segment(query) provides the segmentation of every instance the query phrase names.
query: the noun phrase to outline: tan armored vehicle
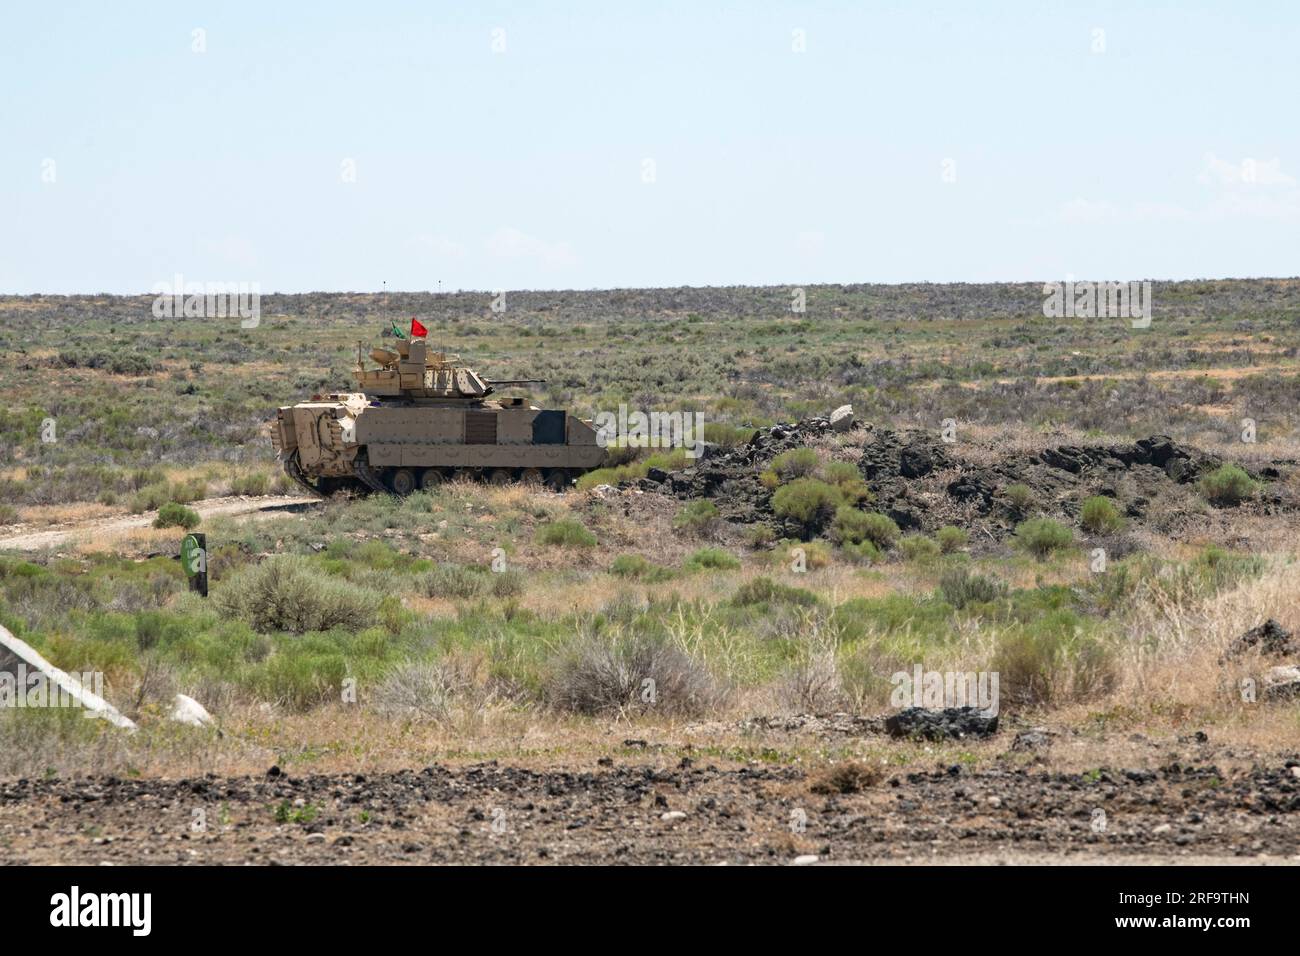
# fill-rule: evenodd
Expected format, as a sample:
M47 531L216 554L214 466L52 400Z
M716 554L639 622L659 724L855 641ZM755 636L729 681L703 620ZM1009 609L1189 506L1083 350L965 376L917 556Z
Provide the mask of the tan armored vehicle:
M454 357L430 349L423 337L397 341L396 349L373 349L369 356L380 368L365 368L359 345L355 377L359 392L330 394L278 410L272 429L273 444L287 474L308 491L323 495L351 487L404 495L454 477L483 478L493 483L542 482L556 490L566 489L577 475L600 466L606 457L592 425L561 410L544 410L518 399L488 400L497 387L526 382L488 382Z

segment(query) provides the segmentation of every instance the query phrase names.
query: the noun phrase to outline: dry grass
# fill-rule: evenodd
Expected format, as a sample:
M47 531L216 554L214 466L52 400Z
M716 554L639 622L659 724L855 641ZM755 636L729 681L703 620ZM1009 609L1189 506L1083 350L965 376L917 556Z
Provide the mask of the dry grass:
M1258 712L1291 710L1291 733L1295 733L1295 707L1245 702L1239 691L1239 680L1249 675L1257 678L1269 662L1246 659L1238 666L1219 663L1231 640L1270 617L1292 631L1300 627L1300 564L1288 558L1277 562L1261 577L1211 599L1186 606L1167 599L1158 592L1149 592L1135 603L1129 622L1133 639L1120 672L1124 678L1115 702L1143 711L1177 708L1219 720L1251 718Z
M89 502L75 502L65 504L28 506L17 509L21 523L44 527L88 521L124 513L123 509L110 507L102 504Z

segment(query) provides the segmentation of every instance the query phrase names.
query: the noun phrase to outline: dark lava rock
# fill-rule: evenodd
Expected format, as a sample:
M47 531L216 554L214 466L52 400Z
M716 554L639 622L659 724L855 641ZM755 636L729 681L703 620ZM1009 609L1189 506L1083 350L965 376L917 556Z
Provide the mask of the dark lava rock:
M935 710L913 707L901 711L886 718L885 729L893 737L919 737L932 740L959 739L969 736L984 738L996 733L998 726L998 716L985 716L982 711L974 707L950 708Z
M974 475L962 475L948 485L946 489L949 496L961 501L967 501L976 500L986 507L991 501L993 496L993 488Z
M905 502L901 502L887 508L885 513L897 525L900 530L907 531L922 528L922 521L920 515L913 506Z
M1025 516L1004 497L1003 490L1012 483L1026 484L1050 518L1076 520L1078 500L1100 493L1113 499L1135 523L1146 523L1149 504L1171 489L1172 483L1187 484L1221 463L1215 457L1177 444L1167 436L1155 435L1124 445L1064 445L1039 452L1013 452L989 464L962 463L936 430L875 428L863 438L856 466L874 499L868 509L888 515L903 531L930 531L949 523L980 531L993 541L1005 540ZM819 442L833 431L829 419L818 417L758 429L747 443L732 447L711 446L686 469L668 473L656 468L630 486L645 492L666 493L683 500L708 499L714 502L728 524L767 524L777 537L806 540L824 531L831 517L828 513L807 526L774 516L772 492L759 477L777 455ZM1300 496L1267 498L1260 498L1284 512L1300 508Z
M1256 647L1264 656L1279 657L1300 656L1300 645L1291 633L1284 628L1275 620L1270 618L1263 623L1245 632L1234 640L1225 653L1225 660L1236 659Z
M922 440L915 440L900 452L898 473L904 478L913 479L924 477L932 472L935 468L935 459L931 451Z
M1076 474L1080 472L1087 463L1086 453L1084 449L1072 446L1063 446L1059 448L1043 450L1040 457L1047 465Z

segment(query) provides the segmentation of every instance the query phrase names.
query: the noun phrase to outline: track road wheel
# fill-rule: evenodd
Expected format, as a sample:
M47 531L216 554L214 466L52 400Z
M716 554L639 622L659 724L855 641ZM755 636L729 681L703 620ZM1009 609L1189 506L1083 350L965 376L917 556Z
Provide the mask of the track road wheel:
M422 471L420 475L420 487L423 489L431 489L436 487L443 482L443 475L435 468L427 468Z
M389 485L393 492L400 496L406 496L412 493L417 487L417 482L415 474L410 468L399 468L392 472L389 478Z
M528 468L523 471L520 479L522 484L533 485L541 485L543 481L542 470L535 468Z
M491 485L498 486L502 486L510 484L514 478L508 469L495 469L488 475L488 480Z
M552 469L547 472L545 476L545 484L550 490L561 493L569 489L570 482L567 473L562 469Z

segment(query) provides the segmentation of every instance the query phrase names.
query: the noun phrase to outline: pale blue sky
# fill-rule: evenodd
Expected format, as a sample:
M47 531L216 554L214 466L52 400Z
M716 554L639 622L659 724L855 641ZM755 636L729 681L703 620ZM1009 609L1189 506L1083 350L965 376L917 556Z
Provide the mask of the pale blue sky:
M508 289L853 282L1170 278L1300 274L1300 5L1292 2L977 2L369 3L170 2L53 3L5 4L0 39L0 292L143 292L180 272L189 281L257 281L265 291L357 290ZM206 52L193 52L193 30L206 30ZM343 182L344 160L355 162L356 182ZM794 30L804 30L806 52L794 52ZM495 29L504 30L505 52L493 51ZM944 182L945 159L955 161L955 182ZM654 161L654 183L643 182L646 159Z

